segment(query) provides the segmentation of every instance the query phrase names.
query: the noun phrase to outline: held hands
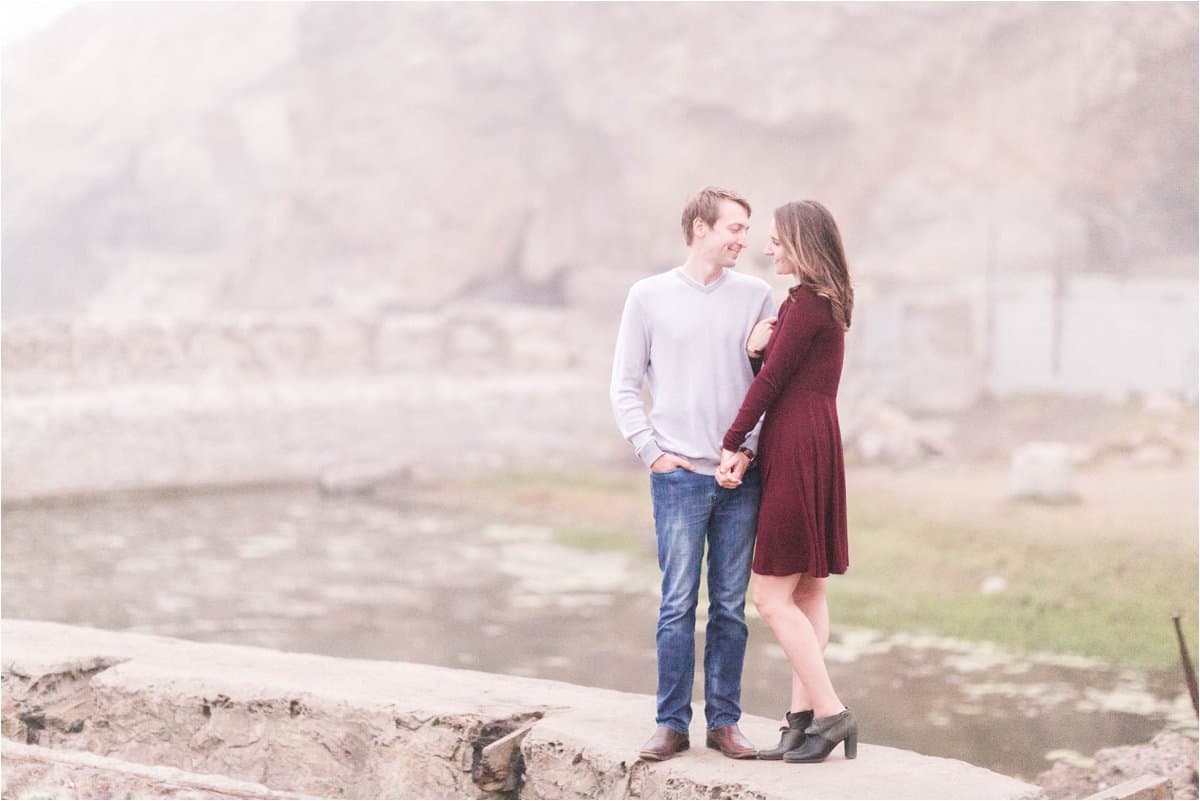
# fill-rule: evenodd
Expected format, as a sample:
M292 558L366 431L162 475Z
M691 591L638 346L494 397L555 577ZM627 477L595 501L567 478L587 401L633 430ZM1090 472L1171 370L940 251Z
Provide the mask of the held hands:
M750 463L750 457L743 451L733 452L723 449L721 455L721 463L715 478L719 485L728 489L733 489L741 485L744 474ZM670 453L665 453L654 461L650 467L651 471L655 473L667 473L679 467L694 473L694 466L690 461Z
M734 452L722 448L721 457L721 463L716 475L717 482L722 488L732 489L740 486L744 474L750 463L749 457L742 451Z
M771 338L777 319L776 315L759 321L753 328L747 341L746 346L747 354L752 357L757 357L761 355L763 349Z

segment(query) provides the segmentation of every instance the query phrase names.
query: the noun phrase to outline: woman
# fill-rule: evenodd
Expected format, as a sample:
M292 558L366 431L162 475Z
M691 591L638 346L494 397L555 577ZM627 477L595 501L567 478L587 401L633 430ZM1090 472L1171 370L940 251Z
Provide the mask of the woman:
M791 703L778 747L759 752L759 758L799 762L820 762L842 742L847 759L856 757L857 721L840 701L829 678L822 656L829 629L825 582L830 574L844 574L848 565L844 468L836 401L844 354L844 334L850 323L853 293L839 230L828 209L815 201L789 202L775 211L765 255L773 257L776 273L796 277L762 352L763 364L723 442L722 474L732 469L745 438L762 415L766 415L759 439L762 489L754 563L753 602L781 644L792 666ZM753 337L747 349L752 358L758 345Z

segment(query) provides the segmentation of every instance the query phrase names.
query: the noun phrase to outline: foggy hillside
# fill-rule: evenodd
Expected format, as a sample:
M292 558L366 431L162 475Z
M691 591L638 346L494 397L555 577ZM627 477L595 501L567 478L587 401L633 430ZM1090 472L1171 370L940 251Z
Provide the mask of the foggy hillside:
M3 317L49 313L111 315L293 308L432 308L480 297L610 309L634 278L680 261L679 210L686 195L706 182L735 186L755 202L755 252L761 246L770 208L793 198L821 198L839 218L859 278L954 275L983 270L991 235L999 270L1189 275L1195 270L1197 229L1197 7L1193 4L384 4L84 4L4 53L3 63Z

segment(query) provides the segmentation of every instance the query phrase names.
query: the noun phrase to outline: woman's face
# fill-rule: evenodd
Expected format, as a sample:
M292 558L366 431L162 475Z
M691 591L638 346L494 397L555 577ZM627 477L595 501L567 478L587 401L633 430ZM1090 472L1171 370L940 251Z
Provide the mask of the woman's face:
M783 251L779 241L777 228L774 220L772 218L768 234L768 242L763 254L772 258L775 272L778 275L790 275L794 272L785 259Z

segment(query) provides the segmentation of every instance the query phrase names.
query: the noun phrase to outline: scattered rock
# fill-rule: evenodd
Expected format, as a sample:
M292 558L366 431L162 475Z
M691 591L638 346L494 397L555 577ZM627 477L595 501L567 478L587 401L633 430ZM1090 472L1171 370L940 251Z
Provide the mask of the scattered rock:
M1095 759L1084 755L1072 749L1057 749L1046 753L1046 759L1052 762L1064 764L1075 768L1086 769L1094 768L1097 764Z
M878 399L868 397L843 414L843 444L865 462L899 465L910 465L924 461L931 457L946 457L953 454L954 423L941 419L917 420L894 406Z
M1172 448L1156 443L1152 443L1141 446L1130 455L1130 461L1135 465L1140 467L1170 465L1175 464L1178 460L1178 455Z
M1049 799L1081 798L1148 775L1159 776L1170 780L1176 799L1197 799L1197 744L1195 739L1173 731L1159 733L1150 743L1103 749L1097 752L1092 760L1063 759L1037 777L1035 782L1041 786ZM1055 754L1062 755L1067 752L1051 752L1046 758L1056 759Z
M1010 478L1010 498L1055 502L1074 500L1077 496L1073 487L1073 462L1070 448L1062 442L1030 442L1015 449L1012 456Z
M1101 448L1097 445L1082 443L1078 443L1070 446L1070 457L1074 466L1092 466L1098 464L1102 459Z
M1076 462L1081 463L1078 456L1086 456L1086 463L1093 464L1108 462L1117 462L1139 467L1171 466L1179 463L1188 446L1187 437L1176 425L1159 425L1150 430L1142 430L1103 442L1099 444L1074 451Z
M995 575L987 577L981 584L980 589L981 594L988 595L998 594L1004 592L1007 588L1007 580L1002 576Z
M383 465L372 463L349 463L327 469L319 475L318 486L322 492L328 494L363 494L371 492L376 486L389 482L409 480L413 477L412 467L405 465Z
M1174 795L1172 782L1168 779L1154 775L1147 775L1137 779L1128 781L1101 791L1088 797L1088 799L1111 799L1123 801L1135 799L1173 799Z

